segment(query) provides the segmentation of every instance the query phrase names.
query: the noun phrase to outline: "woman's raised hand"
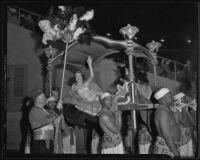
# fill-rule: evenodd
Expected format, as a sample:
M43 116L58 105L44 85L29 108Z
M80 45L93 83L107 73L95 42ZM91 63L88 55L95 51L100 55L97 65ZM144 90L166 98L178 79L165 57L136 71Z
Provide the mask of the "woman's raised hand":
M87 61L88 65L91 65L92 63L92 57L90 56L88 56Z
M58 100L60 101L58 102L56 107L58 107L56 108L60 110L63 109L63 104L62 100Z

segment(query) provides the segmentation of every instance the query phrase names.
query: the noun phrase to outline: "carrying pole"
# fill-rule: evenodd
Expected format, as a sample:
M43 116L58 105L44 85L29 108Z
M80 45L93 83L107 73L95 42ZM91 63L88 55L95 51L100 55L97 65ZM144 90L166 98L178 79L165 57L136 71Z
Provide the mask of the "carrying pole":
M66 63L67 56L68 50L68 43L66 42L65 54L64 59L64 64L62 77L62 81L60 93L60 102L62 99L63 93L64 81L65 77ZM56 129L55 134L54 149L54 153L58 153L58 133L59 125L61 118L61 116L59 116L56 122Z

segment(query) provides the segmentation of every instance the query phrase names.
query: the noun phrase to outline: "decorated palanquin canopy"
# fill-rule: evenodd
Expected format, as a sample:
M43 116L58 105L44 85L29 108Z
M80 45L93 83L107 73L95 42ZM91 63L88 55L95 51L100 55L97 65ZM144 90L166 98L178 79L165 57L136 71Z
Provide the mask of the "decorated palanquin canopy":
M110 39L106 37L98 36L94 35L96 36L93 36L91 41L90 44L80 43L76 41L69 45L68 48L67 63L70 64L80 66L85 65L86 60L88 56L94 57L93 58L93 62L94 64L98 62L107 56L121 52L125 51L127 45L125 40L123 40L119 41ZM54 42L49 41L48 44L57 49L61 51L59 54L52 59L52 63L56 65L62 63L63 61L63 55L65 48L65 43L60 41L58 42L52 41ZM152 56L147 49L134 42L134 47L135 45L134 52L134 56L137 57L141 57L146 58L151 60Z
M94 29L90 26L89 21L93 20L94 14L94 9L85 12L83 7L76 7L72 8L71 6L58 6L57 10L53 10L53 14L45 18L38 23L39 26L44 33L43 36L42 43L46 45L46 47L50 46L59 50L61 52L57 52L51 58L51 64L57 64L62 63L62 58L67 47L68 52L67 57L67 62L76 65L84 65L87 57L90 56L93 58L94 63L99 60L111 54L126 50L128 46L127 40L113 40L106 37L98 36L94 33ZM134 49L133 56L138 57L144 57L149 59L153 59L152 54L149 50L132 41Z

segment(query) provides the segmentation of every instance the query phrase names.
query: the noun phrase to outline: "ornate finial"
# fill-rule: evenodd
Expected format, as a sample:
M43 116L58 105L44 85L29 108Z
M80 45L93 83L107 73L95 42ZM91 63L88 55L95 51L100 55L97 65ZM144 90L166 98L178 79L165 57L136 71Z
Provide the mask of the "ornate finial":
M133 38L138 31L139 33L139 29L137 27L133 26L132 27L129 23L126 27L121 28L119 32L125 36L123 37L127 36L129 40Z
M161 43L157 42L156 43L153 39L153 41L146 44L146 47L152 52L157 53L159 48L161 47Z

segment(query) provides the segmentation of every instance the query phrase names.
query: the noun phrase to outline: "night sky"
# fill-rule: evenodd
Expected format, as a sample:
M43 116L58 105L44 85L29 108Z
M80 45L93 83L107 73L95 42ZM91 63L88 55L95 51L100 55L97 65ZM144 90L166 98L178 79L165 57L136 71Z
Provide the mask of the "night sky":
M128 24L138 27L140 31L136 34L137 40L134 40L141 45L145 46L149 42L153 40L158 41L162 39L166 40L163 42L158 55L185 63L186 59L191 59L194 65L197 65L197 28L198 23L197 19L198 15L197 9L197 4L193 3L157 3L159 2L151 3L138 3L124 2L124 3L115 1L110 3L106 2L90 2L90 3L86 1L85 3L66 3L61 5L81 6L85 7L85 10L94 9L95 14L94 19L90 22L91 26L95 29L97 34L102 36L106 36L106 32L111 34L110 38L118 40L122 40L123 38L119 31L120 29ZM46 15L51 4L49 3L35 3L16 3L15 5L19 7L23 8L41 15ZM186 42L191 39L191 43Z

